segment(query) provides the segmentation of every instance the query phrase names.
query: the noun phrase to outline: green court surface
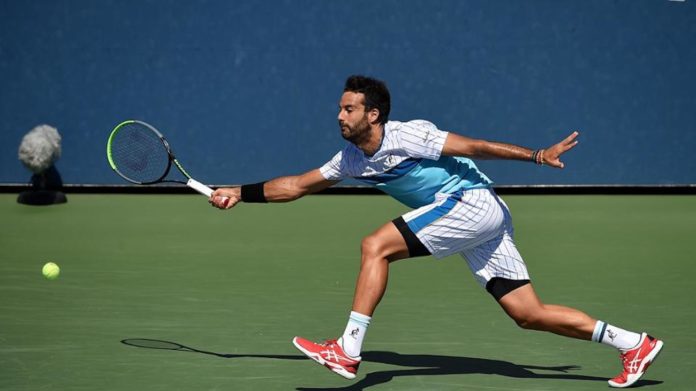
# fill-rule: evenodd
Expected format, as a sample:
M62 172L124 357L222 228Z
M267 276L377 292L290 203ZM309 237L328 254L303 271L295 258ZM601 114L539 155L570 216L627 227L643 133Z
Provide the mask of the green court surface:
M606 380L620 372L619 358L613 349L602 345L519 329L475 282L463 260L456 256L437 261L429 257L393 263L388 290L369 327L358 378L352 381L342 379L302 356L290 343L295 334L316 340L339 336L348 317L358 268L360 239L407 209L385 196L311 196L290 204L241 205L230 211L217 211L196 195L70 195L67 205L33 207L16 204L16 195L4 194L0 196L0 390L505 390L607 390ZM517 244L527 263L537 291L545 302L570 305L623 328L646 331L665 340L663 353L638 385L645 390L691 390L696 376L696 335L691 328L696 322L696 254L692 247L696 230L696 196L505 196L515 220ZM47 260L60 264L62 273L56 281L44 280L40 269Z

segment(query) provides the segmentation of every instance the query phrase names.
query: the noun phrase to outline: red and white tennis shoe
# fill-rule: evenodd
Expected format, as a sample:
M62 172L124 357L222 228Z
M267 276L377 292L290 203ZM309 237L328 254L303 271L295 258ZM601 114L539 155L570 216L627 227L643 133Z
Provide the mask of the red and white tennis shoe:
M624 370L620 375L608 381L609 385L616 388L625 388L630 386L639 380L660 352L663 346L663 342L642 332L641 339L636 347L621 354L621 359L623 364Z
M351 357L346 354L340 344L335 340L328 340L323 343L315 343L300 337L294 337L293 342L294 346L307 356L330 370L347 379L354 379L361 361L361 357Z

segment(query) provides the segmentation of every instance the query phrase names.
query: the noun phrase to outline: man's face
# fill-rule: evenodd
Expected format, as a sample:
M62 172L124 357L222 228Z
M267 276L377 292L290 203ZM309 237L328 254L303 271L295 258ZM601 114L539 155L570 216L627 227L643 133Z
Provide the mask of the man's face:
M369 136L370 126L368 118L368 114L365 110L364 101L364 94L352 92L343 92L339 106L340 110L338 116L338 120L343 138L356 144Z

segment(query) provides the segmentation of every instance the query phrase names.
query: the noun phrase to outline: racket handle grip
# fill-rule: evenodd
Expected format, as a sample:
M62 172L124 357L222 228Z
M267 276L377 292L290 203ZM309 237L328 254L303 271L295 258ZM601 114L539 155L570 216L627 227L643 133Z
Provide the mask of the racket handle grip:
M213 191L211 188L193 179L189 179L187 182L187 186L208 197L212 195ZM224 205L226 206L228 201L229 201L229 198L225 197Z
M212 189L205 185L193 179L189 179L186 184L186 185L200 193L208 197L212 195L213 191Z

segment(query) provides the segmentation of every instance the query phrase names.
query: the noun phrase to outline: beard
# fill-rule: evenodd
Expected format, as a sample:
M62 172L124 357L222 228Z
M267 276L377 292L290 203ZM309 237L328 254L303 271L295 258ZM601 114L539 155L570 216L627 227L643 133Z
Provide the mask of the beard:
M339 125L341 130L341 134L344 139L352 143L357 145L364 141L368 140L370 135L370 131L371 127L367 119L367 116L364 116L359 122L352 126L345 122L339 121Z

